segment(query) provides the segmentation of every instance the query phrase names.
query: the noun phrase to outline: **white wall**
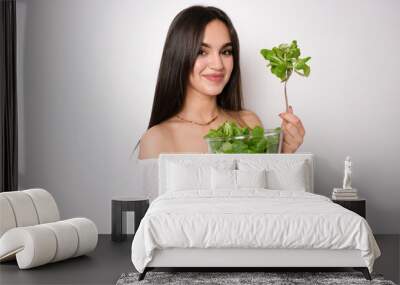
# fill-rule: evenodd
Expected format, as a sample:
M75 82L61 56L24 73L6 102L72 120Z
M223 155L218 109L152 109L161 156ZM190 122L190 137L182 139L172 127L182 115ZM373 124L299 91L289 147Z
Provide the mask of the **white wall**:
M316 157L316 174L315 189L319 194L329 195L333 187L341 186L343 175L343 162L347 154L353 157L353 184L367 200L367 217L375 233L400 233L399 148L400 137L396 122L400 100L397 88L400 57L399 17L400 1L341 1L247 1L214 1L42 0L17 0L20 133L20 176L21 188L42 187L49 190L57 200L63 217L85 216L94 220L101 233L110 233L110 200L113 195L138 195L142 190L135 188L134 162L130 157L133 146L148 124L158 68L167 29L174 16L182 9L193 4L210 4L223 9L231 18L238 32L241 45L241 65L243 77L245 105L261 117L265 126L274 127L280 124L278 113L285 109L281 83L267 71L259 50L296 39L305 56L311 56L311 76L307 78L293 77L288 84L289 102L303 122L307 132L304 144L299 150L315 153Z

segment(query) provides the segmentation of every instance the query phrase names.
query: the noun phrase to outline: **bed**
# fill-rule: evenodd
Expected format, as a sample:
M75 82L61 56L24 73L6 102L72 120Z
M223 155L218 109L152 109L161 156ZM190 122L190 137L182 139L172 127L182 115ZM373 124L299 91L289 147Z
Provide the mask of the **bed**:
M295 154L161 154L158 161L158 196L152 202L135 235L132 245L132 262L140 274L139 279L143 279L147 271L157 268L188 267L222 267L236 268L242 272L244 268L297 267L351 267L362 271L366 279L370 279L374 261L379 256L380 252L367 221L360 216L334 203L328 198L314 193L314 162L313 155L309 153Z

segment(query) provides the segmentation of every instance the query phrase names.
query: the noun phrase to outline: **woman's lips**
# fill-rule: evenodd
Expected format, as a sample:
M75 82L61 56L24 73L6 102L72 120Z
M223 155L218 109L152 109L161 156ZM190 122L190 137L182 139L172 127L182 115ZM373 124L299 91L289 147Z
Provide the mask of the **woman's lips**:
M223 80L224 76L222 75L204 75L205 78L210 81L215 82L219 82Z

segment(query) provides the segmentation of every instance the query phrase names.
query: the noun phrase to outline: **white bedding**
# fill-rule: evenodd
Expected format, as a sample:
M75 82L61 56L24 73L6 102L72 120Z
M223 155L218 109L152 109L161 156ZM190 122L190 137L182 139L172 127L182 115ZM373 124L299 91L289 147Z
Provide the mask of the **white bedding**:
M370 272L372 271L374 260L380 256L380 252L369 226L365 219L354 213L334 203L326 197L306 192L257 189L242 189L238 191L190 191L168 192L155 199L140 224L132 244L132 261L136 269L141 273L152 259L154 249L175 248L288 248L316 249L358 249Z

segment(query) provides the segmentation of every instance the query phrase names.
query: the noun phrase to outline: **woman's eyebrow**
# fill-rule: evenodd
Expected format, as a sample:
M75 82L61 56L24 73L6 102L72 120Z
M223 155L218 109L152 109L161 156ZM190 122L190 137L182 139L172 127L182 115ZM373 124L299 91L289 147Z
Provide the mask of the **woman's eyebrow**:
M227 42L229 43L224 43L226 44L222 45L221 49L226 48L224 47L232 46L232 42ZM212 46L206 43L201 43L201 47L202 46L209 48Z

